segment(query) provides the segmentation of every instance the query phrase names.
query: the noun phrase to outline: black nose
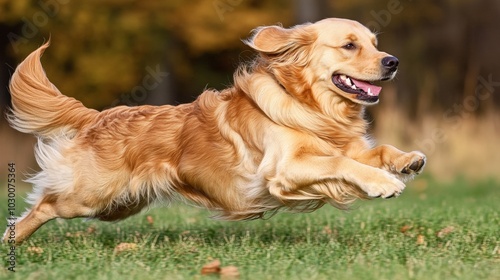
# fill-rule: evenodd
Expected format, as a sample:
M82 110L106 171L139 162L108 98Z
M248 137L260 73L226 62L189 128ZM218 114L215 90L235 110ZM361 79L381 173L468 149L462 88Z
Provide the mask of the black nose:
M396 71L398 66L399 62L397 58L393 56L386 56L388 57L384 57L381 62L384 68L391 72L392 72Z

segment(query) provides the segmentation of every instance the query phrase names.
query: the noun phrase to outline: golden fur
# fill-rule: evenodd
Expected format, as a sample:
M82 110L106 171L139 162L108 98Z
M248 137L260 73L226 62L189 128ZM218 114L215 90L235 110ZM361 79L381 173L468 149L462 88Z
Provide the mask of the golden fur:
M260 27L246 43L260 54L251 64L240 67L234 75L234 86L222 91L206 90L193 103L174 106L115 107L101 112L84 107L79 101L61 94L47 78L41 65L40 58L48 43L33 52L18 66L11 80L12 108L9 120L14 129L39 137L35 155L42 170L29 180L35 187L28 200L33 206L16 225L16 242L22 242L46 222L54 218L88 217L108 221L123 219L154 203L181 199L218 212L218 218L233 220L260 218L281 208L301 212L314 210L328 203L342 209L357 198L398 196L405 187L403 181L422 170L426 157L420 152L404 153L389 145L373 147L367 135L367 123L363 118L364 106L376 103L373 96L369 102L358 97L363 96L343 91L332 82L332 75L342 74L364 81L375 81L392 78L395 74L395 67L389 71L382 60L390 55L376 49L376 38L368 29L356 22L342 19L326 19L312 24L306 24L287 29L277 26Z

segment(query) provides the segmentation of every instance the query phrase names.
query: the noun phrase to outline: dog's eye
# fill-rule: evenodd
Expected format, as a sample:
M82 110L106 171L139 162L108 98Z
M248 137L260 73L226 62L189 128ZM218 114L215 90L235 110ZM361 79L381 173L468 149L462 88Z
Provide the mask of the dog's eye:
M345 45L341 48L343 48L347 50L352 50L356 49L356 47L354 43L349 43Z

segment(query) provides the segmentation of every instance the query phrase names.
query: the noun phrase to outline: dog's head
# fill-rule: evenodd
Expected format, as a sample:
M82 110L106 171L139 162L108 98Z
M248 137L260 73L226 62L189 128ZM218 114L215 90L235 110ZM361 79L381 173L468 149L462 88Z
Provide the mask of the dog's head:
M277 26L269 26L256 29L253 36L245 43L258 51L267 67L289 94L312 106L322 106L317 103L330 102L331 98L325 96L335 94L354 103L365 105L378 103L381 87L374 85L373 82L389 80L395 76L398 66L397 58L377 49L377 38L370 30L356 21L332 18L319 21L315 23L296 26L288 29Z

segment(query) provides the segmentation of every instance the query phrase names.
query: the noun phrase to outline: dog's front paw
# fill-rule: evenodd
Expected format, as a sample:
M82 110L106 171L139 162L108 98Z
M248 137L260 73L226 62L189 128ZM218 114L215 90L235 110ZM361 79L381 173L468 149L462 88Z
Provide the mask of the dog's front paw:
M412 151L414 152L406 153L403 155L398 159L396 164L398 169L397 169L399 173L407 175L415 175L421 173L425 165L426 161L426 156L422 153L418 151Z
M375 179L362 185L361 188L366 192L369 197L375 198L379 197L386 198L396 197L400 195L403 191L405 187L405 184L394 176L389 174L385 175Z

